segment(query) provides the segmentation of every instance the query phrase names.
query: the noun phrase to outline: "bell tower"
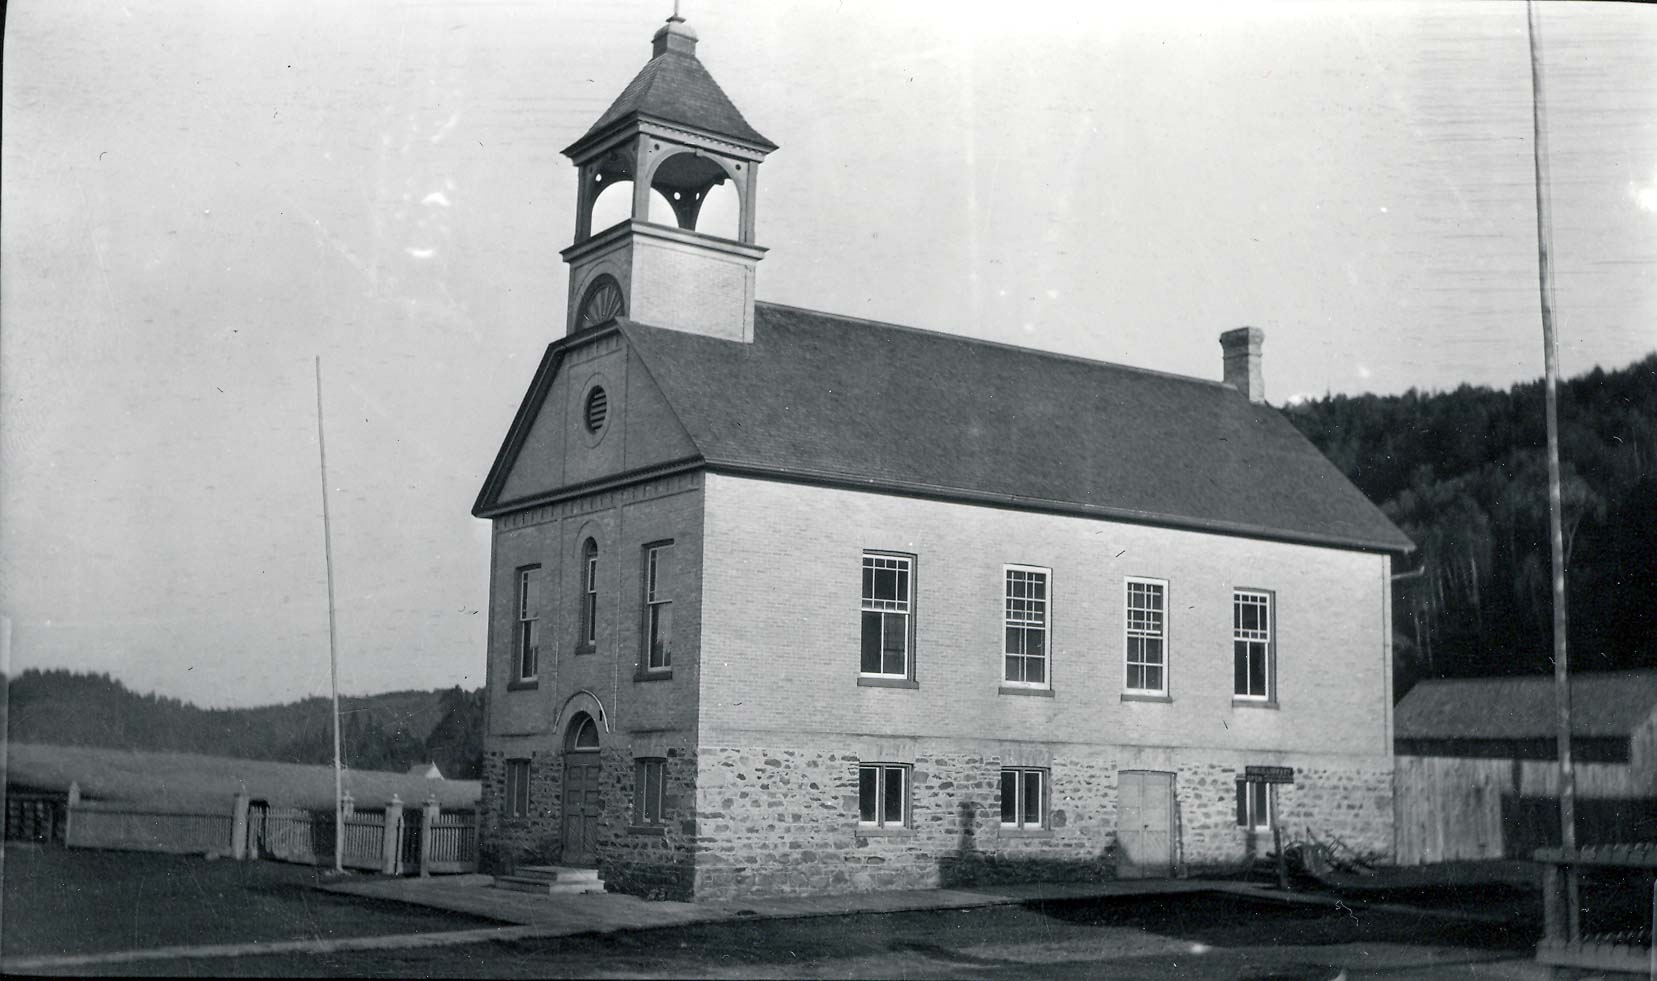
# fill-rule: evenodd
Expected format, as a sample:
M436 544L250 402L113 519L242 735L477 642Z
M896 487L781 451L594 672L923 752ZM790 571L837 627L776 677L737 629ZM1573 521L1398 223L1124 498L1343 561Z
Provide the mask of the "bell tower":
M579 176L574 243L560 253L570 267L567 334L594 327L616 317L738 341L752 340L756 265L766 251L753 242L757 166L776 146L749 125L695 55L697 36L676 12L653 36L651 59L586 134L563 151L575 164ZM594 213L602 195L607 205L621 195L625 218L595 229ZM717 194L725 221L714 228L714 209L703 209Z

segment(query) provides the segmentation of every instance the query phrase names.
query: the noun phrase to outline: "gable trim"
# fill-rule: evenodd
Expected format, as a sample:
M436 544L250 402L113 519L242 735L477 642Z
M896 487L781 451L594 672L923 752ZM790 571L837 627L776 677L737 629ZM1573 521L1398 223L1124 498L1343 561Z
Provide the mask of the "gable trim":
M498 497L527 436L545 401L565 354L573 349L585 346L601 338L616 334L626 337L613 320L609 325L566 336L548 345L529 387L517 410L470 512L476 517L485 517L487 512L498 510Z
M618 489L701 469L703 461L699 455L667 463L639 469L593 481L563 486L540 494L492 504L487 507L473 510L477 518L491 519L576 498Z

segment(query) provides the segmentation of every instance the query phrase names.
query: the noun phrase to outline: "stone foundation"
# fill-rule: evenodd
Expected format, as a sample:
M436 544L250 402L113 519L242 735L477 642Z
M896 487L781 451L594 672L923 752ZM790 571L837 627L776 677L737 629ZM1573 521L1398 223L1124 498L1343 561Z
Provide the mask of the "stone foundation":
M694 847L697 824L692 808L697 776L697 754L681 746L665 747L664 824L646 827L634 824L635 754L627 747L604 750L601 789L603 816L599 822L597 847L600 874L610 888L650 899L689 900L692 896Z
M857 768L861 758L850 753L784 749L702 748L697 798L701 822L696 840L694 892L697 899L734 899L752 895L813 894L923 888L1014 881L1100 880L1115 877L1117 769L1145 769L1141 758L1128 765L1110 747L1053 746L1050 762L1049 827L1038 830L1002 829L999 818L999 777L1004 758L992 752L916 752L912 762L910 827L899 829L858 828ZM1297 785L1279 788L1279 820L1289 841L1309 831L1324 839L1337 834L1348 846L1391 855L1390 761L1318 761L1273 756L1249 761L1297 766ZM1270 836L1236 826L1236 779L1246 764L1239 754L1165 749L1166 768L1175 773L1174 872L1235 867L1270 848Z
M1001 828L999 806L1000 759L983 755L943 753L915 756L911 767L911 826L899 829L858 828L858 757L852 754L703 748L699 790L703 821L697 841L696 898L727 899L746 895L803 894L927 888L978 882L1096 878L1109 872L1108 857L1114 844L1114 766L1107 758L1056 758L1051 762L1050 827L1029 832Z
M625 745L603 749L600 780L601 814L597 829L596 859L600 874L610 888L653 899L689 899L692 894L693 872L692 855L697 825L691 806L694 799L697 764L694 752L682 746L662 747L666 777L664 790L666 823L647 828L634 825L635 754ZM561 863L563 753L534 751L530 754L530 815L519 819L501 816L507 758L526 758L522 751L486 753L484 762L480 808L480 869L491 874L503 874L520 865Z
M1171 749L1134 749L1067 744L1009 749L1007 743L917 740L912 756L900 759L823 749L690 748L687 736L643 751L618 742L604 749L597 854L600 873L613 889L651 898L728 900L760 895L823 894L1033 881L1099 881L1116 873L1117 773L1124 768L1174 772L1174 873L1229 871L1272 848L1269 834L1236 826L1236 780L1249 762L1295 766L1297 783L1278 788L1278 821L1287 842L1313 835L1391 860L1392 806L1390 760ZM487 753L483 777L483 868L498 874L514 865L560 861L562 754L531 753L531 815L517 820L498 817L506 753ZM910 826L891 829L859 828L857 767L862 760L907 763L911 768ZM1037 831L1001 828L999 782L1002 765L1042 766L1049 771L1048 826ZM635 759L642 751L666 760L666 824L647 828L633 824Z
M479 810L479 858L481 871L492 874L502 874L521 864L543 864L555 861L558 854L562 772L560 753L514 750L510 752L492 751L484 753ZM530 814L520 818L503 816L506 761L510 759L530 759Z

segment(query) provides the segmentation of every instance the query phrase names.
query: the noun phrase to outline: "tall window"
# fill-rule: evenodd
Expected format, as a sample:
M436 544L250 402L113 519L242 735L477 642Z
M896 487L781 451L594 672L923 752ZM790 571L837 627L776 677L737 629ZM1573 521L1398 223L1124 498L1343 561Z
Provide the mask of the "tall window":
M1270 829L1271 823L1269 784L1261 781L1238 780L1236 784L1237 794L1237 822L1238 826L1255 830Z
M1048 684L1048 596L1049 574L1047 570L1020 566L1007 566L1005 570L1005 679L1008 684L1044 687Z
M1025 768L1007 768L1001 770L1001 825L1006 828L1037 829L1044 827L1046 818L1045 797L1046 771L1041 769Z
M1166 583L1158 580L1128 579L1126 583L1126 673L1125 688L1133 693L1166 694Z
M1269 700L1271 679L1270 661L1272 644L1271 595L1264 592L1237 590L1234 594L1234 694L1239 699Z
M595 540L588 538L583 546L582 556L581 575L582 592L580 598L580 633L579 644L583 649L590 650L596 647L598 550Z
M861 648L860 673L867 675L903 678L909 677L909 655L913 590L913 561L910 557L866 552L862 557Z
M516 645L517 679L525 681L536 679L538 671L539 624L541 601L541 569L538 565L525 567L518 570L517 628Z
M909 814L909 766L893 764L864 764L859 766L859 783L860 825L867 827L907 827Z
M645 656L644 661L646 670L661 671L671 668L672 602L670 596L671 541L648 546L645 550L644 577L645 620L644 627Z
M526 759L508 759L506 763L504 804L507 817L523 817L529 814L529 771L530 761Z
M636 825L647 826L664 824L664 807L665 759L638 759L635 764L635 792L634 821Z

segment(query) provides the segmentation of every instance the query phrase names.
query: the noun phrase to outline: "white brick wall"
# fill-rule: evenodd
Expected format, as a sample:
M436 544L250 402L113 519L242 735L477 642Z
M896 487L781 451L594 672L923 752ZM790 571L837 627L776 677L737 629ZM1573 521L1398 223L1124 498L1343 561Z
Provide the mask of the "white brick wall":
M1065 516L1049 515L715 475L706 478L703 656L700 721L705 745L763 744L766 731L798 731L1081 742L1101 745L1251 750L1265 755L1310 752L1390 760L1388 557L1381 555ZM860 556L865 547L917 554L916 690L857 687ZM1007 562L1052 568L1050 662L1055 698L998 694L1002 673L1002 567ZM1124 702L1123 579L1131 575L1168 580L1169 702ZM1232 705L1232 591L1235 586L1276 592L1277 709Z

